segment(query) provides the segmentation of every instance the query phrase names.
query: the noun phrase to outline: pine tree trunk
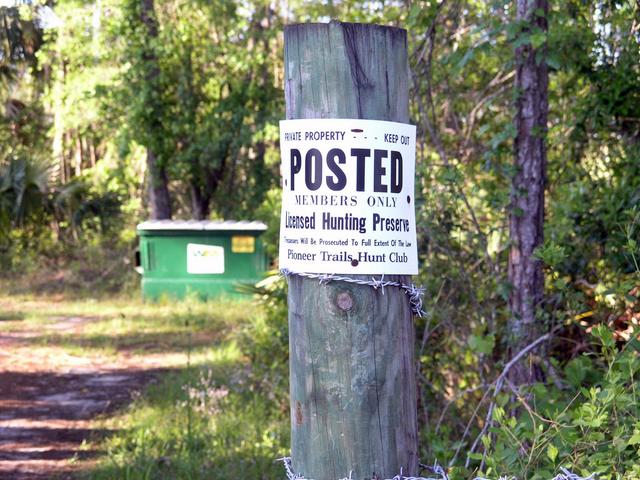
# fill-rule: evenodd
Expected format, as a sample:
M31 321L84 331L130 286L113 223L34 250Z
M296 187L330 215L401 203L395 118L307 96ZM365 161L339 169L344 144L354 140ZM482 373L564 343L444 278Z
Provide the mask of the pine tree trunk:
M152 219L170 219L172 215L170 196L168 186L168 179L165 167L159 163L156 152L147 145L148 198ZM141 0L140 8L141 20L146 29L146 32L149 39L149 45L154 44L158 36L158 27L153 0ZM143 54L143 61L147 63L147 70L146 81L151 88L157 86L160 73L158 62L153 46L149 46Z
M203 192L203 189L198 185L192 182L190 185L191 203L192 218L196 220L204 220L208 218L210 211L210 202L211 196L207 192Z
M170 197L168 187L168 180L165 169L158 166L156 157L151 149L147 149L148 192L148 197L151 219L157 220L166 219L171 219L172 213L170 201Z
M509 224L511 244L508 271L509 281L512 288L509 299L510 315L509 329L510 338L510 353L512 357L535 339L541 332L539 314L544 292L543 262L534 257L534 250L543 244L544 208L544 195L546 171L546 149L545 140L547 128L548 96L548 71L546 63L546 43L535 49L531 42L516 48L516 89L517 93L515 123L517 134L515 141L515 175L512 181L510 220ZM547 32L548 0L516 0L516 21L522 23L522 35L527 35L538 31ZM523 363L512 369L510 377L515 385L530 384L540 379L540 369L532 365Z

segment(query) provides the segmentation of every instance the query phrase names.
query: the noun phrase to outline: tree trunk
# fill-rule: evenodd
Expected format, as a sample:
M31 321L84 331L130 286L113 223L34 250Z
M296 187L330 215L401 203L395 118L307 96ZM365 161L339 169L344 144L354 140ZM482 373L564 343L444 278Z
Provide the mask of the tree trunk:
M156 154L151 146L147 145L148 199L152 219L170 219L172 214L166 167L159 162ZM153 0L141 0L140 7L141 20L146 29L146 33L149 40L148 48L143 53L143 60L146 64L146 80L148 87L153 89L158 87L160 73L157 57L153 45L157 40L158 34L158 27Z
M203 194L202 188L198 185L192 182L190 185L192 217L197 220L205 220L209 216L210 210L210 203L211 195Z
M71 143L71 136L70 131L66 131L63 136L63 149L64 147L63 154L63 166L65 182L69 182L72 179L71 164L69 151Z
M80 133L76 130L74 131L76 138L76 144L75 167L75 176L77 177L81 176L82 172L84 156L83 153L83 146L82 137Z
M400 473L409 476L417 472L417 400L414 358L414 333L410 306L405 294L397 289L388 289L383 293L366 286L336 281L322 286L318 281L294 275L290 277L288 301L289 315L292 461L295 472L317 480L390 478ZM374 119L408 123L408 75L406 31L397 28L333 22L329 24L292 25L285 28L285 90L287 119L324 118L349 118ZM385 276L386 279L409 283L407 276Z
M158 166L156 157L151 149L147 149L148 194L150 213L151 219L157 220L166 219L171 219L172 213L168 188L168 181L165 169Z
M548 101L548 71L546 61L546 43L535 49L530 42L516 48L516 74L515 87L517 93L515 123L517 134L515 141L515 175L512 181L510 218L509 223L511 246L509 257L508 275L512 290L509 297L510 317L508 332L511 336L509 344L511 358L535 339L541 332L539 314L544 292L543 262L534 257L534 250L543 244L544 208L544 195L546 171L546 144ZM547 32L548 0L516 0L516 20L523 24L521 35L527 35L536 31ZM515 385L530 384L540 379L539 367L522 363L511 370L510 378Z
M90 143L90 157L91 167L95 167L97 162L97 155L96 150L95 139L92 139Z
M65 149L65 138L64 119L63 115L64 109L63 92L66 79L66 64L63 59L59 59L60 65L56 72L56 78L53 87L53 102L54 116L53 129L52 152L53 158L58 161L59 181L63 184L69 180L66 174Z

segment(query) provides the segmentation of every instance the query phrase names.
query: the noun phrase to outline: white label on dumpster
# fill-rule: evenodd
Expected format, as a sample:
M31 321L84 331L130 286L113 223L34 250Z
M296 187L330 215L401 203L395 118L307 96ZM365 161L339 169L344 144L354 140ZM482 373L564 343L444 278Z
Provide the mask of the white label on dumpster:
M219 274L224 273L224 247L216 246L188 243L187 246L187 273L192 274Z
M385 121L341 119L281 120L280 128L283 186L279 255L280 267L296 272L351 274L416 274L418 270L415 217L414 177L415 173L415 126Z

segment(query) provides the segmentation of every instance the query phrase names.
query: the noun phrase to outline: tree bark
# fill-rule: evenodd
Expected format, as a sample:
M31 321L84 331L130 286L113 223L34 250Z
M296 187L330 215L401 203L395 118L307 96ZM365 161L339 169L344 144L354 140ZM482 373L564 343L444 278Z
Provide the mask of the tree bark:
M84 161L82 137L79 131L75 129L76 144L75 167L75 176L77 177L81 176Z
M511 290L509 298L510 318L508 331L511 336L509 344L511 358L530 343L541 333L539 314L544 292L544 278L542 262L534 256L535 249L543 244L544 210L544 195L546 176L546 143L548 104L548 70L546 62L546 42L537 49L529 42L516 49L516 74L515 85L517 97L514 123L516 128L514 164L516 172L512 180L511 201L509 224L511 247L509 257L508 274ZM516 0L516 21L522 24L521 36L539 32L547 33L548 0ZM515 385L530 384L540 379L540 370L534 365L521 364L511 369L510 378Z
M211 194L208 193L206 189L203 189L197 184L191 181L190 185L192 218L196 220L204 220L208 218L210 211Z
M147 153L148 190L148 197L151 219L157 220L166 219L171 219L172 214L169 191L168 190L168 180L165 169L158 166L156 157L152 150L148 148Z
M158 160L157 155L152 146L147 145L148 199L152 219L170 219L172 215L170 196L168 186L168 178L165 166ZM140 7L140 19L145 28L149 42L142 56L146 66L146 76L145 80L150 88L158 88L160 72L157 56L154 50L154 45L158 37L158 26L154 6L154 0L141 0Z

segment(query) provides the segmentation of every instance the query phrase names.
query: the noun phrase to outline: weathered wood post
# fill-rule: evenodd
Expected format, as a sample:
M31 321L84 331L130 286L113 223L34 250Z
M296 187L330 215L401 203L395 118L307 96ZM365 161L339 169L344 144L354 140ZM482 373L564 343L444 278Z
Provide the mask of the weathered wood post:
M406 475L415 474L417 469L417 398L414 365L414 333L411 308L407 296L400 288L388 288L383 292L370 286L336 281L324 285L313 279L292 275L289 279L290 375L292 434L292 463L294 471L314 480L334 480L352 475L353 480L390 478L402 471ZM285 90L287 119L341 118L382 120L409 123L407 37L404 29L373 25L332 22L328 24L300 24L285 27ZM409 276L385 276L385 280L396 280L408 285Z

